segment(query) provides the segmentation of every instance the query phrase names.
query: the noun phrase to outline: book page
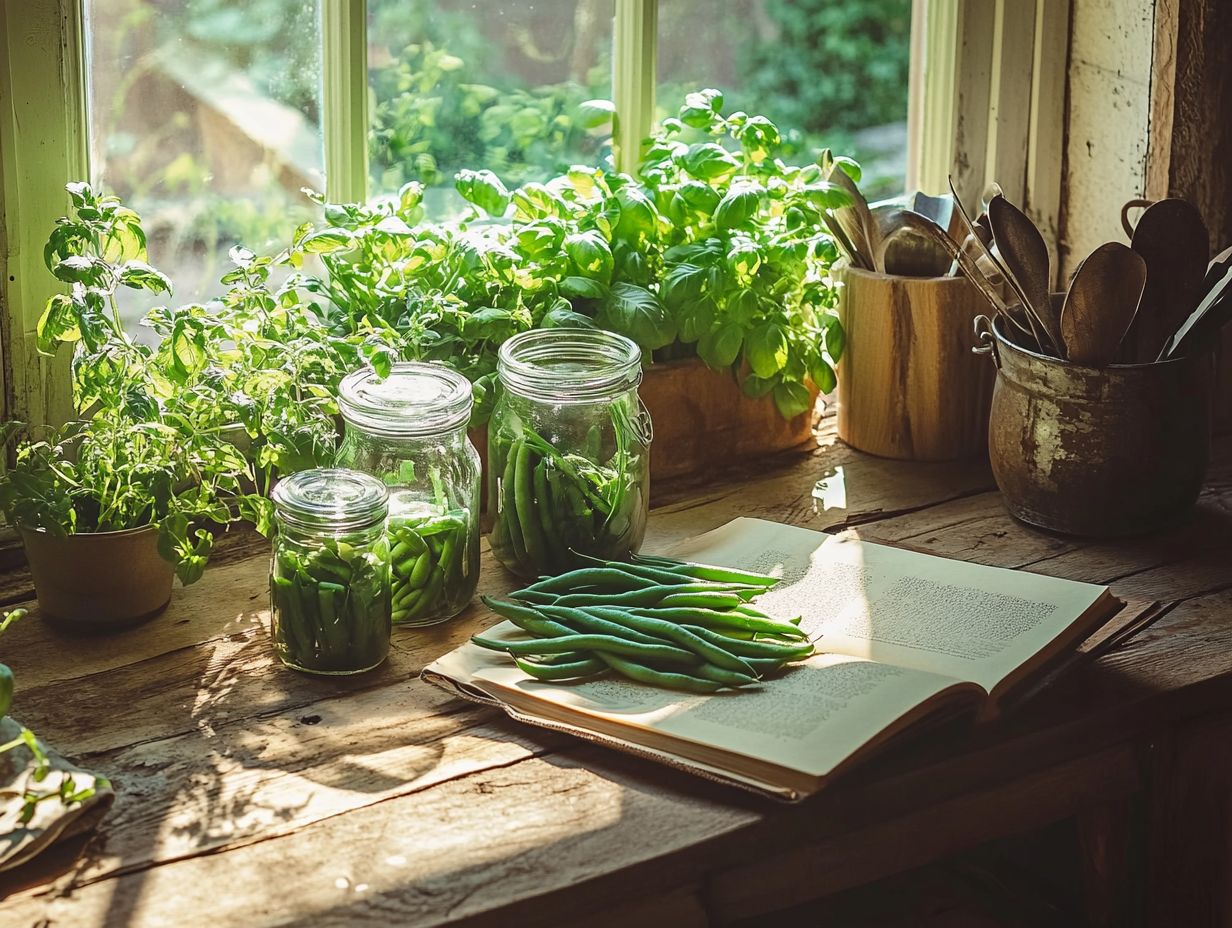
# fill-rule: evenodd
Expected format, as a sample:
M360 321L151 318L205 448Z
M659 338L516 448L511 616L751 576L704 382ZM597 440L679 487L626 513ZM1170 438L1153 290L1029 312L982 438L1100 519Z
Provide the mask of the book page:
M972 686L939 676L836 654L819 654L760 685L706 695L695 695L643 685L615 675L572 684L546 683L528 678L503 654L466 644L432 664L427 670L467 683L517 707L535 711L535 704L546 702L579 715L670 736L673 742L688 742L706 750L680 753L701 761L716 760L713 750L821 777L900 721L926 707L936 709L935 698L948 692L969 697L980 695ZM502 623L486 634L490 637L515 639L524 635L509 623Z
M821 639L818 646L827 651L889 663L979 683L988 693L1034 656L1048 649L1064 632L1108 595L1105 587L963 562L861 541L852 535L834 536L762 520L742 518L676 546L670 553L684 559L763 572L783 578L781 584L755 600L759 608L779 618L802 616L801 627Z

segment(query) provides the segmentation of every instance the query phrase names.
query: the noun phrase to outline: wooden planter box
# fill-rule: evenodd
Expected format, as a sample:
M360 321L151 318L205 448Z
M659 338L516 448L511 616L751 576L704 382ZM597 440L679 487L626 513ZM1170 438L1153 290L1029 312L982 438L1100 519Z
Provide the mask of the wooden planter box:
M727 373L714 371L695 358L652 365L646 368L640 394L652 417L654 432L651 454L652 485L655 480L699 474L739 459L761 456L801 445L811 438L814 418L812 410L785 421L769 395L755 400L745 396L735 378Z
M651 414L654 431L650 460L652 485L660 480L701 474L733 461L765 455L802 445L812 438L814 415L812 409L790 420L783 420L770 396L754 400L744 395L738 382L730 374L711 370L696 358L655 364L646 368L639 395ZM486 465L487 435L486 428L471 431L470 436Z

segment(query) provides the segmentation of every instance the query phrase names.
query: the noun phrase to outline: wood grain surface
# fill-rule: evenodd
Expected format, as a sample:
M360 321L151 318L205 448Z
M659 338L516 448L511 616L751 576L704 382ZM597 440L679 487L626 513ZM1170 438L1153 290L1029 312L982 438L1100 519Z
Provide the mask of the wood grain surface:
M845 267L839 311L846 334L846 347L838 368L838 435L853 447L880 456L904 460L939 461L986 456L988 418L995 368L988 358L972 354L975 316L989 313L989 306L973 285L961 277L929 278L894 277Z
M988 727L951 726L899 745L804 805L787 807L562 736L519 726L418 681L421 666L494 620L476 606L442 628L397 632L389 664L371 674L345 681L312 678L283 669L273 658L266 629L266 560L261 543L238 540L198 585L176 592L169 612L147 626L114 636L82 639L55 632L33 614L6 634L3 653L19 681L14 713L62 751L116 781L118 802L94 840L3 880L0 924L17 926L516 925L717 924L793 906L1090 810L1128 807L1132 797L1148 796L1162 849L1144 877L1153 906L1178 901L1155 884L1188 873L1228 879L1232 783L1225 766L1204 772L1203 738L1227 738L1232 694L1232 441L1223 439L1195 519L1163 536L1101 545L1034 532L1008 517L982 464L907 464L863 455L835 442L833 422L825 422L815 451L742 465L722 483L660 488L646 543L651 551L744 514L899 543L962 559L1111 584L1120 594L1182 600L1174 611L1125 645L1052 687L1022 710ZM498 593L512 585L485 551L483 590ZM1232 902L1210 892L1194 905L1224 918ZM1126 875L1103 865L1090 868L1110 881ZM19 596L23 578L14 575L4 588ZM1202 854L1201 870L1186 870L1191 855Z

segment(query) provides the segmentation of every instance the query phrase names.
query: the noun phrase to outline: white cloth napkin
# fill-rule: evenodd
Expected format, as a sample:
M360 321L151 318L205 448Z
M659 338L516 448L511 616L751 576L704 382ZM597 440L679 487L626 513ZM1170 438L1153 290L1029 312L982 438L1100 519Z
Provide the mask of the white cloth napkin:
M47 772L42 780L35 779L40 765L34 754L24 744L0 755L0 872L24 864L57 842L93 829L107 812L114 800L114 793L107 779L73 765L39 740L38 744L46 756ZM93 794L84 800L65 803L58 794L36 803L29 821L23 822L28 792L38 796L58 793L70 777L72 794L93 788ZM0 718L0 744L6 744L20 736L23 727L10 717Z

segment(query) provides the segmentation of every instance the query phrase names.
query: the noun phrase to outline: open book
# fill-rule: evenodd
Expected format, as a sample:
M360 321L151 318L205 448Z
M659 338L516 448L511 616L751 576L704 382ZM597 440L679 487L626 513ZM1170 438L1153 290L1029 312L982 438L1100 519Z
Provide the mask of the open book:
M500 706L514 718L603 742L708 776L795 800L818 790L833 776L898 733L938 714L968 709L986 717L995 714L1003 700L1035 678L1126 607L1105 587L973 564L755 519L742 518L679 545L669 553L682 559L761 572L781 577L780 584L756 599L758 607L779 618L803 617L801 624L822 652L760 685L708 695L692 695L646 686L614 676L571 684L537 682L523 674L506 655L467 643L424 669L424 677L463 696ZM487 636L518 638L524 634L510 623L500 623Z

